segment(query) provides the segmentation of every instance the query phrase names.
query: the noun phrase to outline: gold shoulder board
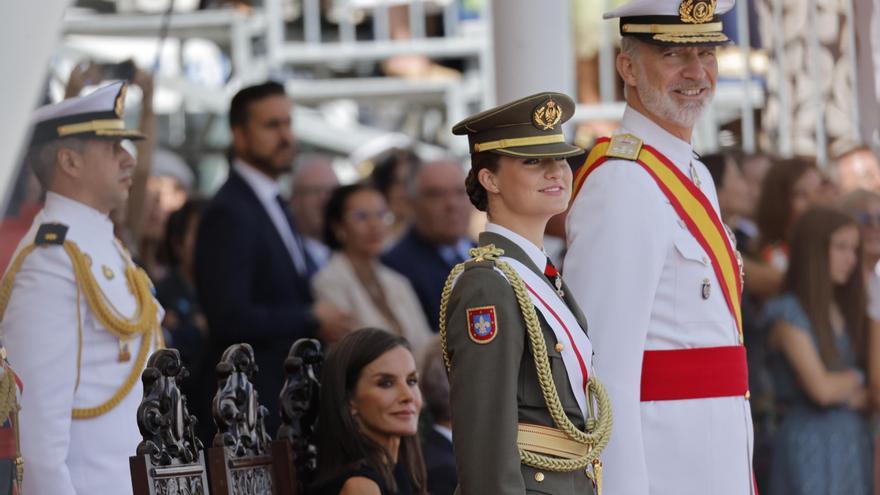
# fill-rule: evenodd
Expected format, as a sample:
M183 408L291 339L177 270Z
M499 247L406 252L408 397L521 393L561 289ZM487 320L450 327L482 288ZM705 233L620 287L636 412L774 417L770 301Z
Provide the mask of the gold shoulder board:
M611 140L605 155L609 157L618 158L628 160L636 160L642 147L642 140L632 134L621 134L613 136Z

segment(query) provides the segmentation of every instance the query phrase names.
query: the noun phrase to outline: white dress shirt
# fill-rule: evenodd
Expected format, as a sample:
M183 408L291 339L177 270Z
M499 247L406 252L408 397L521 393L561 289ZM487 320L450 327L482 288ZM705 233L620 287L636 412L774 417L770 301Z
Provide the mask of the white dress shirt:
M635 162L613 158L591 173L572 205L566 221L568 249L564 265L565 280L588 318L595 354L594 363L612 399L614 431L603 455L606 494L615 495L746 495L752 492L752 424L748 400L742 397L640 402L642 355L647 350L680 349L740 345L736 323L727 306L709 258L651 176ZM709 171L695 157L691 144L677 138L628 106L617 133L630 133L657 149L690 178L692 161L701 189L718 213L716 190ZM711 285L707 299L701 296L705 279Z

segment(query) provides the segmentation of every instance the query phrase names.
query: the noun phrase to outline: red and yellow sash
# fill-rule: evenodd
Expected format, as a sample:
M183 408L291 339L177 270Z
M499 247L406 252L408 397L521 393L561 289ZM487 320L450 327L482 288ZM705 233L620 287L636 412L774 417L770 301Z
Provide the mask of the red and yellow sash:
M712 265L731 314L736 321L740 343L743 335L741 311L742 282L739 273L739 267L733 246L718 215L707 197L671 161L649 145L642 145L635 160L655 181L686 225L688 229L711 259ZM612 139L606 137L599 140L576 175L574 181L572 198L573 202L589 175L609 159L616 159L608 154Z

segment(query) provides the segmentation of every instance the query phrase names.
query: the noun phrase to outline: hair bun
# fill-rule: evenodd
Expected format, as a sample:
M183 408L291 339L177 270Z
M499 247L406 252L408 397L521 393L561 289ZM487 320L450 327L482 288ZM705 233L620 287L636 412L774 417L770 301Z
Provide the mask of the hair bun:
M471 168L466 178L465 183L466 190L470 201L478 210L485 212L487 208L488 201L488 197L486 189L480 183L477 177L477 173L475 168Z

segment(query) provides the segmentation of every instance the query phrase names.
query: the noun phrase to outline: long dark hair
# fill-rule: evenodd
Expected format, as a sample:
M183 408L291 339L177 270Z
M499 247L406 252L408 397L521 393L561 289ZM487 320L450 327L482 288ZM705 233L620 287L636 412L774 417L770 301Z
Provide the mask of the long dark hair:
M165 232L165 237L163 243L163 248L160 252L160 261L163 261L171 267L178 267L182 262L179 250L183 244L188 230L193 219L199 218L207 203L203 198L195 197L187 200L180 208L169 215L166 225Z
M834 341L830 318L830 306L832 301L837 304L844 318L846 329L860 363L864 364L866 329L866 292L861 264L861 238L856 252L857 264L848 280L843 285L835 285L831 279L829 254L831 236L842 227L850 226L857 227L855 219L840 210L827 207L813 207L803 214L795 223L790 241L790 261L784 284L785 290L796 295L817 335L820 355L825 365L830 369L840 368L839 353Z
M316 433L318 453L318 484L332 479L340 473L364 463L379 474L388 488L396 492L397 487L393 474L394 467L390 461L390 452L363 434L351 412L349 405L362 370L385 353L398 347L403 347L411 351L409 344L404 338L378 329L366 328L353 332L345 337L330 350L323 365L320 398L320 418ZM409 437L401 437L397 464L402 464L412 479L416 493L426 494L426 471L417 435Z
M382 154L375 160L375 165L369 177L369 182L385 197L386 201L390 199L389 194L392 187L398 181L397 172L400 167L409 167L403 179L405 183L409 182L415 174L417 170L421 165L421 161L419 157L413 150L409 149L394 148Z
M814 162L809 159L800 157L776 161L772 164L765 177L756 209L756 220L760 233L759 249L779 242L788 240L792 226L793 221L792 203L794 195L794 184L810 170L819 171Z
M731 154L722 152L704 155L701 157L701 161L709 171L717 190L721 190L724 186L724 180L727 168L735 163Z

